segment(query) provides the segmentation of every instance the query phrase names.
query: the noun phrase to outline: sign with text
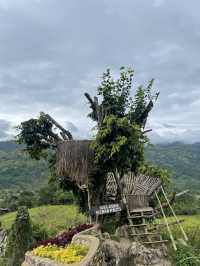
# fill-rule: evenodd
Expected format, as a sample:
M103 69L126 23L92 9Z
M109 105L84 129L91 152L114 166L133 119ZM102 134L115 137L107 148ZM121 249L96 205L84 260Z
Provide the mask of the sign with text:
M121 206L118 204L111 204L107 205L104 205L100 206L97 208L95 210L96 215L100 215L112 213L121 212L122 210Z

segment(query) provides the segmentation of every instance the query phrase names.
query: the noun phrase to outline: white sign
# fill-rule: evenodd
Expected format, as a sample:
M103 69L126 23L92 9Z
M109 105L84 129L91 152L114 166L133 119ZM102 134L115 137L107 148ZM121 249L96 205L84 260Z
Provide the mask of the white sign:
M121 212L122 210L121 206L118 204L112 204L108 205L104 205L100 206L97 210L96 208L96 215L99 215L112 213Z

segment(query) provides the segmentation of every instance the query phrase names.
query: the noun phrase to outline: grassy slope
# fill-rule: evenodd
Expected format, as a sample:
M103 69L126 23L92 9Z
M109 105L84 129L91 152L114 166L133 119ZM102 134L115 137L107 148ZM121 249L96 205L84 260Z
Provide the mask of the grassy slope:
M11 141L7 142L0 142L0 189L14 189L19 187L28 189L32 190L34 188L38 189L39 188L46 183L47 183L49 171L48 173L48 164L44 161L38 161L31 159L28 155L23 152L23 147Z
M67 205L69 206L62 205L58 205L60 206L45 206L34 208L29 210L30 215L33 222L39 224L46 229L49 235L55 235L59 232L63 230L65 230L78 224L84 223L88 220L87 219L84 215L79 212L77 207L73 205ZM16 216L16 212L12 212L14 213L10 213L0 216L0 221L2 222L2 226L8 230L11 226Z

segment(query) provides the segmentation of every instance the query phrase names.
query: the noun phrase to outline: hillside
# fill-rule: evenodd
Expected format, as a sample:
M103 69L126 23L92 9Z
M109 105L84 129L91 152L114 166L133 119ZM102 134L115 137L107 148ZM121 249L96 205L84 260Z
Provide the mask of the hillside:
M146 158L156 164L169 169L175 181L175 184L181 189L187 188L200 190L200 143L194 144L172 143L174 144L162 144L149 147L146 151ZM30 159L30 157L23 152L23 148L11 141L0 142L0 189L6 189L23 187L29 189L38 188L47 182L48 178L48 165L43 161L37 161Z
M36 161L31 159L28 155L23 152L23 147L22 147L11 141L5 142L0 142L0 189L5 189L20 188L18 187L30 189L38 188L47 182L48 176L48 168L46 162L42 161Z
M166 168L169 170L173 178L174 183L178 189L183 189L188 188L192 190L196 190L200 191L200 143L190 144L185 144L176 142L178 143L156 145L152 147L149 147L146 151L146 158L150 161L154 162L156 164Z
M42 228L44 228L47 232L49 236L54 236L58 233L63 230L66 230L74 226L87 222L87 220L86 216L79 212L77 207L74 205L63 205L55 206L50 205L46 206L43 206L35 208L29 209L30 216L34 224L38 224ZM4 215L0 215L0 221L2 225L2 227L6 229L10 229L14 221L16 216L16 212L12 212Z

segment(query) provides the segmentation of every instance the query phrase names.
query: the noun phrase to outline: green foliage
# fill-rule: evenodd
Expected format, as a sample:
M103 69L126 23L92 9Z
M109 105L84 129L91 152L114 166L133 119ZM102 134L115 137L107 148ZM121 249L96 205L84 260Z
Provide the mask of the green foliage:
M33 234L34 242L36 242L36 243L40 241L42 241L48 239L48 233L45 227L40 224L37 223L33 223L32 226Z
M4 257L0 257L0 265L3 266L7 266L7 259Z
M192 191L196 191L196 193L199 193L200 187L200 177L199 179L200 167L199 163L200 161L200 143L191 144L175 143L170 144L159 144L147 148L145 154L145 158L152 163L164 168L168 169L172 177L174 188L176 190L180 190L189 189Z
M122 196L122 185L121 181L124 174L130 171L137 173L138 169L144 163L144 146L148 141L143 132L147 119L149 113L153 107L153 101L157 99L158 94L153 95L152 90L153 80L151 80L146 88L138 87L135 92L135 97L132 98L131 93L133 78L133 69L121 67L120 72L120 77L116 80L113 79L109 69L103 74L101 84L98 88L97 92L101 99L101 103L98 102L98 98L94 96L94 102L88 93L85 94L90 104L92 111L89 115L93 120L97 122L98 130L96 138L93 142L92 147L95 153L96 169L102 169L103 172L99 175L99 171L91 177L89 179L91 184L98 183L99 195L100 199L103 192L104 194L105 174L109 172L113 172L118 186L118 197ZM99 182L92 180L97 178Z
M18 191L13 190L9 190L7 191L2 191L1 196L0 207L9 209L9 211L13 211L17 209L20 206L26 206L29 208L30 208L36 205L36 194L33 192L25 190L16 190Z
M37 161L33 160L26 154L23 151L24 145L18 145L12 141L8 141L6 142L0 142L0 188L5 190L9 189L22 190L35 190L39 188L47 183L49 173L48 168L48 164L43 160ZM1 192L0 197L1 199Z
M98 89L98 95L102 96L103 99L101 104L103 107L107 116L112 115L123 118L126 111L127 107L129 107L131 101L130 92L132 86L133 70L129 68L127 71L124 67L122 67L120 73L120 77L119 79L115 81L112 77L109 69L104 73L103 74L102 78L102 82Z
M171 180L170 178L171 178L170 174L168 170L163 168L159 166L154 165L151 163L146 162L140 167L139 172L145 175L154 176L159 177L162 181L164 184L169 185L169 184Z
M193 247L189 245L178 244L177 248L178 248L176 252L171 252L172 258L174 265L181 266L199 266L200 264L200 258L199 254L197 254Z
M113 115L105 116L104 122L102 126L97 133L96 140L93 145L95 151L96 157L96 163L109 171L112 171L117 168L121 175L129 170L135 172L143 161L144 147L144 143L146 139L138 126L134 124L130 124L127 117L119 118Z
M20 123L22 124L18 127L19 133L17 136L17 142L20 144L24 144L26 145L25 150L30 154L31 158L37 159L38 160L41 158L46 158L48 155L48 150L56 147L56 143L59 139L59 136L55 133L53 131L53 125L47 118L43 113L41 113L38 119L31 119L27 121Z
M188 193L178 198L175 202L174 207L176 214L181 215L192 215L200 213L200 203L196 195L190 194L192 193Z
M64 191L58 187L59 186L55 183L49 183L48 185L40 189L38 193L38 199L37 197L38 202L37 203L38 205L57 204L66 204L73 203L75 199L73 193L70 191Z
M8 238L8 242L6 252L6 256L8 260L8 266L21 266L22 263L24 259L25 252L32 248L33 242L32 228L28 211L26 207L20 207L18 210L16 218L14 224L13 224Z

